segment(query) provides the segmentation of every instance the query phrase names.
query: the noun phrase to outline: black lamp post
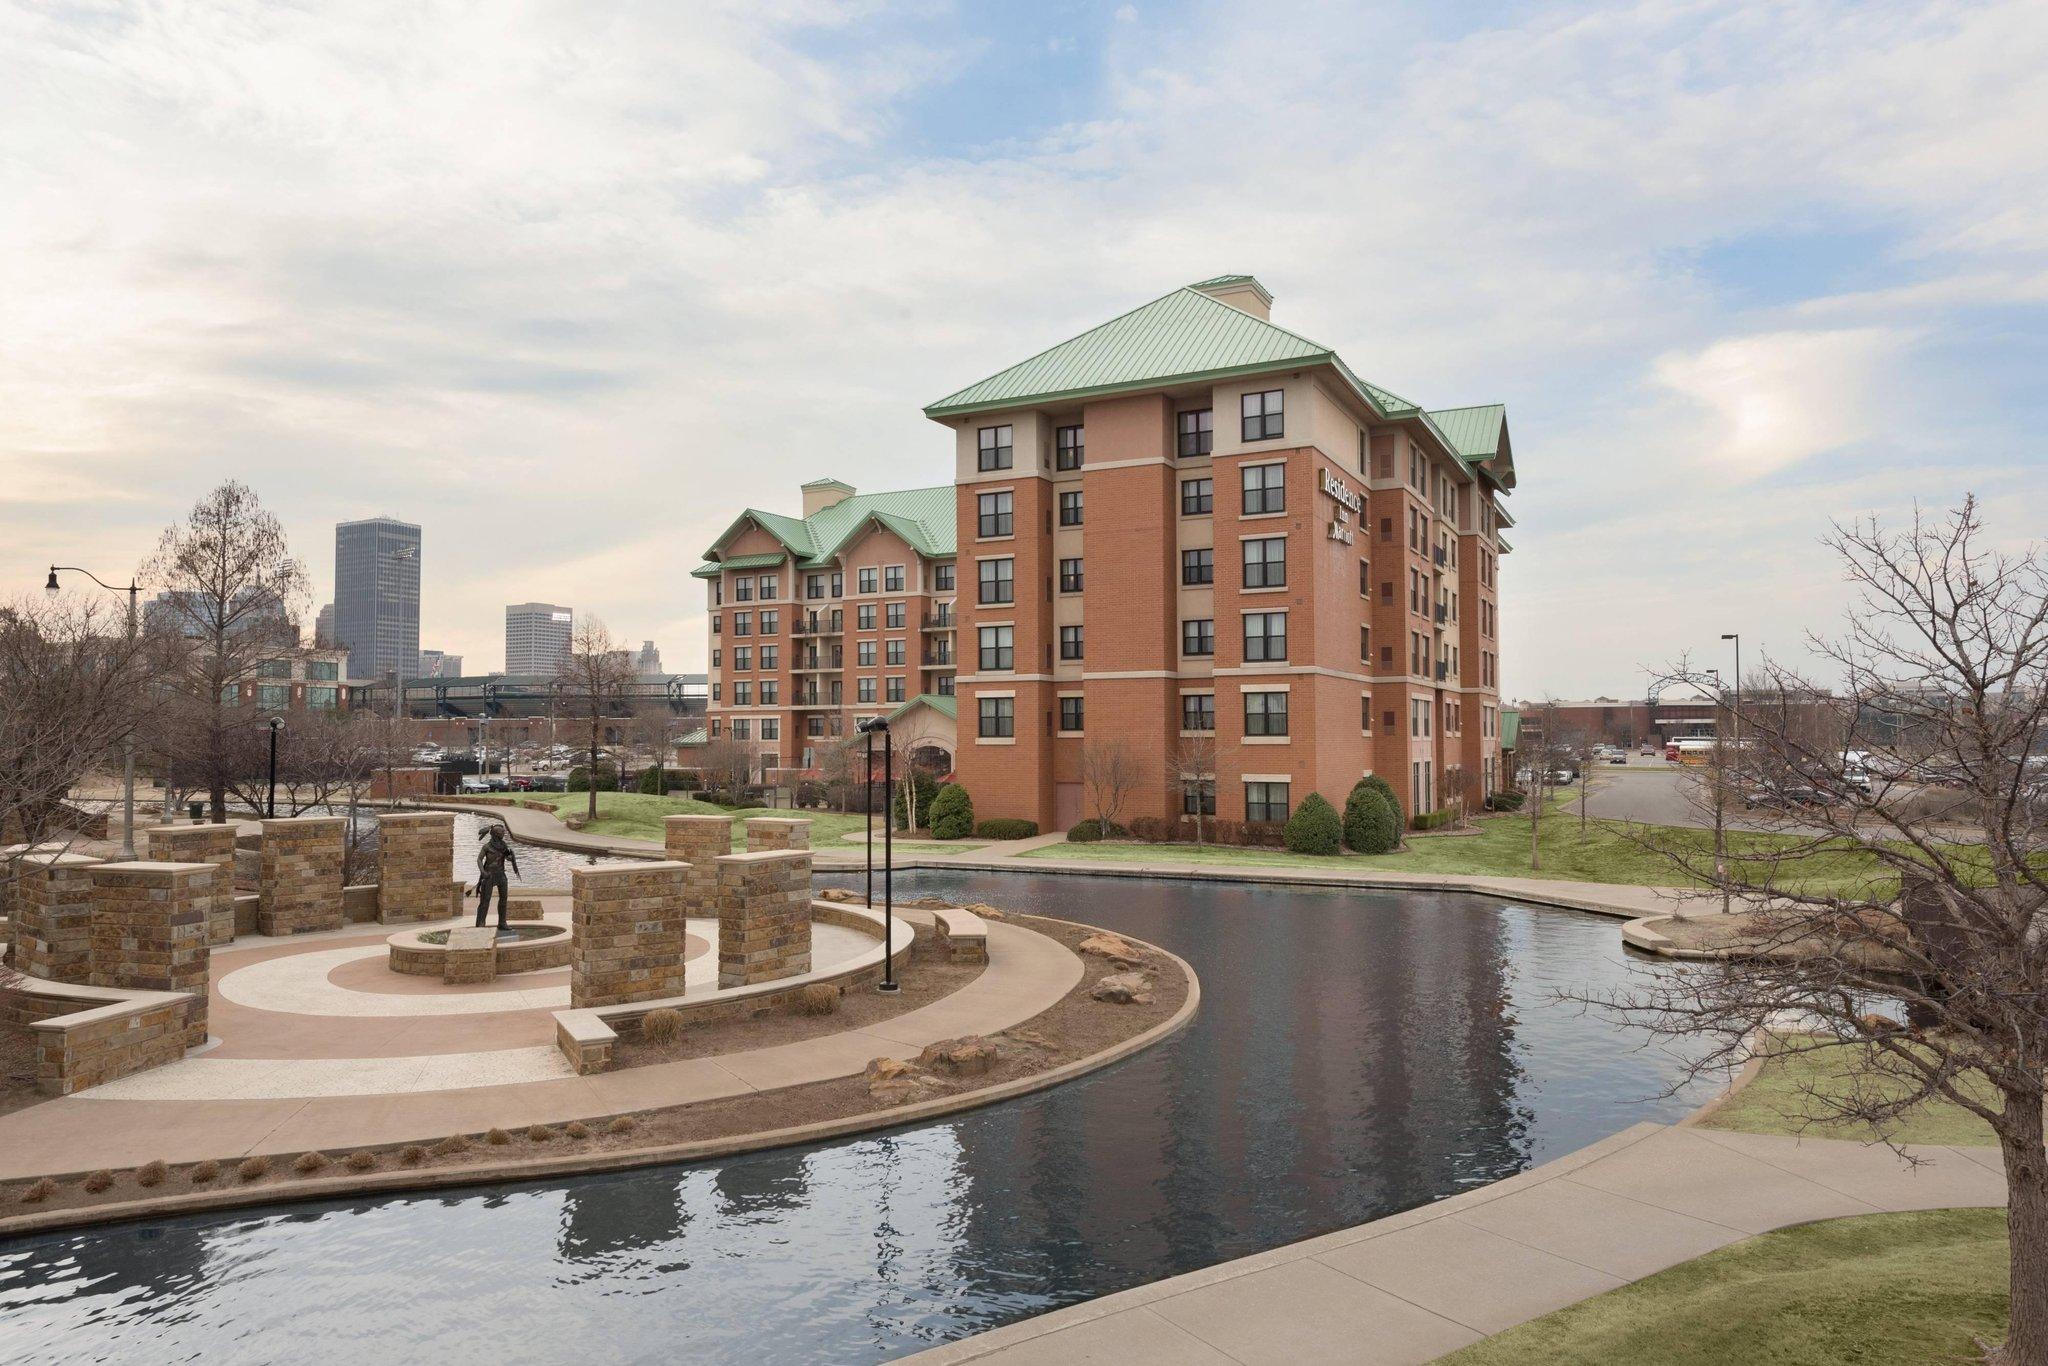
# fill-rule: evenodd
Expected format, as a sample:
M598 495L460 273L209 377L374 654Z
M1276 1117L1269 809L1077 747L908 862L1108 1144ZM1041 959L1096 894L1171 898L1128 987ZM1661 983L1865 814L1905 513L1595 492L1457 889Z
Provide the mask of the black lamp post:
M884 848L885 972L878 989L885 993L894 993L901 989L893 974L893 747L888 743L889 725L886 718L874 717L857 722L857 729L866 736L866 772L864 776L868 793L867 898L870 907L873 899L872 782L873 747L878 733L884 737L884 800L892 805L884 812Z
M60 571L82 574L107 591L126 594L128 599L127 622L127 638L132 645L138 630L138 601L139 585L131 575L131 584L124 587L108 584L82 568L52 564L45 585L45 593L53 599L61 592L57 576ZM136 856L134 837L134 748L132 732L123 738L124 771L123 790L124 821L122 859L132 861Z
M279 737L284 727L284 722L282 718L274 716L268 720L269 734L269 753L268 786L265 816L275 818L275 795Z

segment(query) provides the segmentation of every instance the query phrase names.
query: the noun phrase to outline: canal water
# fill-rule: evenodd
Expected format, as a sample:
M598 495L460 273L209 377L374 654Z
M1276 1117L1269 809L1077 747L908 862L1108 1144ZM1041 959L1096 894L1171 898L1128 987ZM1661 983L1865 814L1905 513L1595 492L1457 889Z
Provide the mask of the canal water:
M1404 1210L1512 1174L1644 1120L1674 1120L1703 1096L1662 1096L1679 1062L1637 1033L1554 999L1558 988L1617 988L1656 968L1626 958L1613 921L1464 895L1267 888L1216 883L960 872L900 876L899 896L932 894L1085 920L1158 942L1192 962L1203 980L1198 1019L1174 1040L1072 1084L941 1121L807 1147L618 1174L148 1223L0 1243L0 1353L8 1362L304 1362L853 1362L883 1360L1051 1309Z

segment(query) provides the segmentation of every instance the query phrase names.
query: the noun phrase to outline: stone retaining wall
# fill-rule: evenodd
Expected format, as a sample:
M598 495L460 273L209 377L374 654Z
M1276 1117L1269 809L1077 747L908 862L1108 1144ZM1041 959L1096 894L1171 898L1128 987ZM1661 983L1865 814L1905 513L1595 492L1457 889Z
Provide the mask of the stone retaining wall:
M207 918L218 868L208 863L129 862L99 864L90 870L94 901L91 928L91 982L96 986L151 991L190 993L194 999L185 1013L185 1046L196 1047L205 1043L210 972Z
M720 988L746 986L810 972L811 962L811 856L808 851L788 850L728 854L716 859L719 981Z
M347 823L345 817L303 817L262 821L261 873L258 927L261 934L275 936L340 928L344 923L342 896L343 848Z
M440 919L449 915L451 871L454 855L454 815L446 812L409 812L379 815L376 819L379 831L379 920L388 924Z
M673 860L609 867L572 869L572 930L574 938L571 985L571 1008L582 1008L684 994L686 946L685 880L690 866Z
M29 854L18 859L19 880L14 908L15 967L29 976L59 982L85 983L91 979L91 929L94 901L91 871L101 860L68 853Z
M236 852L236 827L229 823L155 826L146 829L146 857L151 861L175 863L209 863L219 869L205 905L209 945L231 944L235 937L234 893Z
M745 821L747 851L751 852L810 849L810 821L804 819L757 817Z
M671 815L664 818L664 846L668 858L688 865L684 883L684 901L689 913L704 917L715 914L717 878L714 860L732 852L732 822L726 817L711 815Z
M137 1003L110 1005L80 1011L74 1005L29 1027L36 1042L36 1088L46 1095L60 1096L184 1058L189 1034L188 1013L193 1001L186 996L149 993Z

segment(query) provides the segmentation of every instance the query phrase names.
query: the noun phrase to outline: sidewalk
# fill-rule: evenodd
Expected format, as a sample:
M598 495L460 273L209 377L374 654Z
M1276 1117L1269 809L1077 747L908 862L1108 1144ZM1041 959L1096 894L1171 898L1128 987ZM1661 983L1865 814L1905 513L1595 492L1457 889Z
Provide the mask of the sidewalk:
M1043 1315L907 1358L924 1366L976 1361L1011 1366L1113 1360L1122 1366L1341 1363L1378 1366L1425 1362L1494 1333L1753 1235L1811 1220L1894 1211L2003 1205L2006 1191L1996 1148L1909 1147L1926 1164L1914 1169L1884 1146L1642 1124L1530 1171L1416 1210Z

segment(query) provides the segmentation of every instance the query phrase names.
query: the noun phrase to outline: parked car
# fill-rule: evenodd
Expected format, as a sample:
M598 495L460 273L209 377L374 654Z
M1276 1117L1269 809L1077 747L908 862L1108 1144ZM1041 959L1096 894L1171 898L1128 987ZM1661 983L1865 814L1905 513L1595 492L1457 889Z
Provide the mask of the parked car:
M1621 765L1625 766L1628 762L1628 757L1624 751L1616 750L1608 754L1607 761L1610 765Z
M483 793L491 791L489 781L483 774L462 775L459 781L459 790L464 793Z
M1744 808L1755 809L1761 807L1781 810L1826 805L1825 795L1810 784L1766 781L1757 784L1743 795Z

